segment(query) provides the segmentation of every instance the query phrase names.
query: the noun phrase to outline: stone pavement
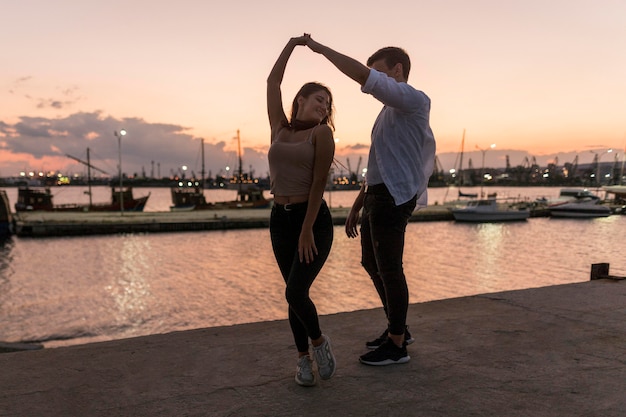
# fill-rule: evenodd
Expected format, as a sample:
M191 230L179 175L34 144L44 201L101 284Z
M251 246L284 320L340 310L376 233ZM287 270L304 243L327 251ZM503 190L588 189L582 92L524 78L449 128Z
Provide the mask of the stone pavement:
M381 308L320 317L323 331L331 336L338 365L336 376L309 389L294 384L296 356L287 321L277 321L203 329L76 346L0 354L0 416L416 416L626 416L626 281L603 279L581 283L444 300L410 305L408 322L416 342L408 347L412 359L408 364L374 368L359 364L356 358L365 351L364 340L377 336L385 325Z

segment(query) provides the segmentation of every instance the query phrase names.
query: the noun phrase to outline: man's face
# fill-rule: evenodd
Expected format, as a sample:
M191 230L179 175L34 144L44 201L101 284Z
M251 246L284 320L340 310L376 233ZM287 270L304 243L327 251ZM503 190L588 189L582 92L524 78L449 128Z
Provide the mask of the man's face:
M392 76L394 75L390 74L391 70L386 64L384 59L382 59L376 61L372 63L371 68L384 73L391 77L394 77Z
M404 80L402 73L402 65L399 63L394 66L395 67L389 68L383 58L372 63L371 68L383 73L399 82Z

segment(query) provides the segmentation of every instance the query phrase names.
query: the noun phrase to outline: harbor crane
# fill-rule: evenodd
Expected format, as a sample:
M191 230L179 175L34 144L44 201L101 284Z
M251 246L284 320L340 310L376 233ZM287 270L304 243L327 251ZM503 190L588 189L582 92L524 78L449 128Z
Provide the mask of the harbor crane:
M359 156L359 159L357 164L356 173L355 171L356 178L357 183L359 180L360 172L360 168L362 161L362 156Z

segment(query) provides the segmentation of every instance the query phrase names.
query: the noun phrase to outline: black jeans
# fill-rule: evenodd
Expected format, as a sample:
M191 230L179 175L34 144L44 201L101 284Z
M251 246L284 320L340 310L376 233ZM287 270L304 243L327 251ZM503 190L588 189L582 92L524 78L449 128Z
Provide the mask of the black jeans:
M300 262L298 254L298 242L308 203L303 203L283 206L275 204L271 211L270 222L270 233L273 250L281 273L286 283L285 297L289 305L289 321L296 346L299 352L306 352L309 348L309 338L316 339L321 336L321 332L316 308L309 296L309 290L329 255L333 239L333 224L331 215L326 203L323 201L313 227L314 238L318 252L311 263Z
M365 196L361 227L362 265L371 278L382 302L388 321L388 331L394 335L404 334L409 301L407 284L403 269L403 256L406 226L416 206L417 196L400 206L396 206L393 198L384 185L369 187Z

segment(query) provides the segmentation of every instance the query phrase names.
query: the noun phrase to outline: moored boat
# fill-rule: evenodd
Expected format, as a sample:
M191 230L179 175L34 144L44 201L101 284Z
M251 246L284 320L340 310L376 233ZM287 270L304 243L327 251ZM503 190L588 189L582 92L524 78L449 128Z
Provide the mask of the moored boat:
M239 130L238 129L236 138L238 143L239 168L237 177L232 180L229 187L237 187L237 196L235 200L229 201L207 202L204 193L204 140L201 141L202 161L201 181L192 180L187 182L181 181L178 187L171 188L172 206L169 207L171 211L215 210L251 208L269 208L274 200L265 198L261 187L257 186L253 181L247 181L242 174L242 167L241 150Z
M139 212L143 211L150 195L137 198L133 197L132 187L125 187L120 191L119 187L111 187L111 201L107 203L79 204L63 204L57 205L53 204L53 196L49 188L40 188L20 187L18 190L18 199L15 205L16 212L33 211L61 211L84 212L110 211L111 212L120 211L128 211ZM122 200L123 202L123 210L122 209Z
M535 202L547 208L551 206L572 202L581 201L587 201L591 200L596 201L600 201L601 199L598 195L585 188L561 188L556 198L542 197L536 199Z
M604 203L609 206L614 214L626 214L626 185L611 185L602 187L606 194Z
M626 185L613 185L609 186L603 186L602 189L604 191L608 194L613 195L613 199L610 199L613 203L622 204L626 203Z
M600 197L589 190L585 188L562 188L557 199L551 203L556 203L572 201L589 201L587 200L599 201Z
M578 200L568 201L549 205L548 208L551 217L568 218L591 218L606 217L611 215L611 209L607 206L601 204L599 199L580 199Z
M238 190L236 199L229 201L207 202L202 189L200 186L172 188L171 193L173 205L170 207L171 211L213 210L234 209L250 208L254 209L261 208L269 208L272 203L273 199L266 199L263 193L263 190L255 186L249 185Z
M499 203L494 198L490 199L470 200L464 207L456 208L451 210L455 220L459 222L474 222L478 223L483 222L526 221L530 216L530 212L528 208L522 206L518 207L504 203Z
M547 208L551 217L568 218L590 218L605 217L611 215L611 209L607 206L602 204L601 198L596 194L585 188L564 188L560 190L559 197L555 200L548 200Z
M0 190L0 239L9 236L13 233L13 218L10 209L10 205L7 194L4 190Z

